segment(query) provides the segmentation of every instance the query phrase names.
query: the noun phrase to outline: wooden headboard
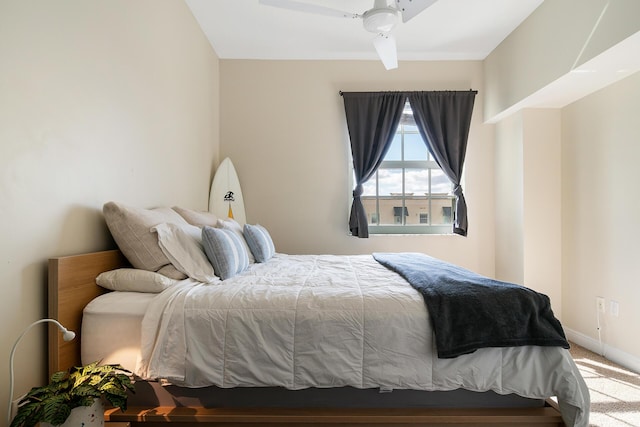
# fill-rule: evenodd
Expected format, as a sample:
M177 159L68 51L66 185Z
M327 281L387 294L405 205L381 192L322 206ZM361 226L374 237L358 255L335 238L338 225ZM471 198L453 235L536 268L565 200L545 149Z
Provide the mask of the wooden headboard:
M81 365L80 349L82 310L94 298L108 291L96 285L95 278L102 272L129 265L126 259L118 249L71 256L49 258L48 268L48 313L49 317L57 320L68 329L76 332L76 338L68 342L64 341L56 325L50 325L48 332L49 375L55 372Z

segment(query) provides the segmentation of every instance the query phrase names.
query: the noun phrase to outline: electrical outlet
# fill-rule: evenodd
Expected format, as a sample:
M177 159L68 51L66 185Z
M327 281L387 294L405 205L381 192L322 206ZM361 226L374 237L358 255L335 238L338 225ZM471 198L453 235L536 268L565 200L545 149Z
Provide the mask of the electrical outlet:
M605 303L605 299L601 297L596 297L596 306L598 311L604 314L606 313Z
M618 317L619 313L619 303L616 301L611 300L610 303L610 312L611 316L616 317Z

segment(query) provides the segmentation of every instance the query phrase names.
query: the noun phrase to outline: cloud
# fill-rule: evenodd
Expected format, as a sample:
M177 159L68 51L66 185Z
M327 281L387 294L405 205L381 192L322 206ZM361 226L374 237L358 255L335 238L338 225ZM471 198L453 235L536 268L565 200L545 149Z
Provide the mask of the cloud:
M378 169L379 196L384 196L402 192L402 169ZM429 193L429 174L428 170L422 169L407 169L405 175L405 192L417 195L424 195ZM431 189L432 193L441 194L449 194L453 187L442 171L438 170L432 169L431 174ZM376 181L375 176L364 184L364 196L376 196Z

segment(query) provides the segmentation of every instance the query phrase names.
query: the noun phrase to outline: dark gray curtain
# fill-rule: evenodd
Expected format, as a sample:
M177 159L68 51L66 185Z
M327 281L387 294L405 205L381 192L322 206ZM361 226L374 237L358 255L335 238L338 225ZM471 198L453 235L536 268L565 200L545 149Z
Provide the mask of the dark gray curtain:
M360 198L363 192L363 184L372 177L378 168L390 146L401 117L406 98L406 94L399 92L342 92L344 102L346 118L351 145L356 185L353 194L353 200L349 223L351 234L358 237L365 238L369 237L367 216Z
M445 174L454 185L454 194L456 198L456 205L453 223L453 232L466 237L468 228L466 203L460 182L466 153L467 142L476 91L438 91L436 92L409 92L408 97L418 129L430 152Z

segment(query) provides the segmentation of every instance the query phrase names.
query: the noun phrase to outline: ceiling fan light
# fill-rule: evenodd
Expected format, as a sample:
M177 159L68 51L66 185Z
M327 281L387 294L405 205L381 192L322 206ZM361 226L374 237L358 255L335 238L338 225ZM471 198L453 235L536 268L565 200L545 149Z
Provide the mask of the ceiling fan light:
M398 20L398 12L396 9L388 8L381 8L379 9L372 9L364 13L363 20L364 28L368 31L374 33L386 33L392 30Z

